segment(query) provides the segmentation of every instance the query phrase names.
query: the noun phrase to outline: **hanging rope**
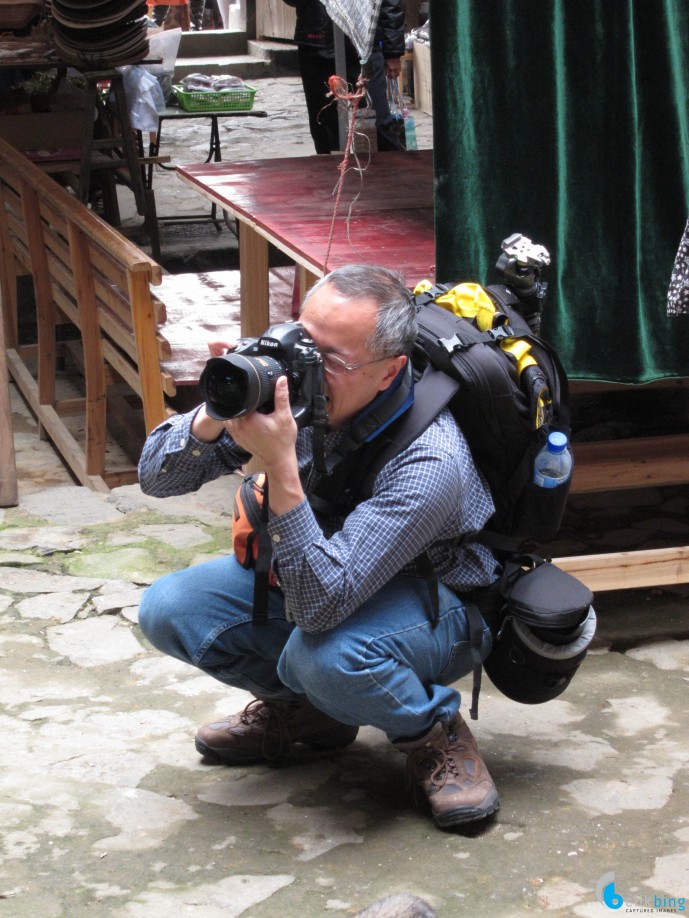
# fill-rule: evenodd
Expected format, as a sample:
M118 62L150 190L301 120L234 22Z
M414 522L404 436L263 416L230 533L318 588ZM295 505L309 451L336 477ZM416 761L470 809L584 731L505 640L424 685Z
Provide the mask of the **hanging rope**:
M324 264L324 273L327 273L328 265L334 234L335 226L345 175L349 166L355 125L356 113L362 98L367 96L366 88L367 80L361 73L357 80L356 89L352 93L350 84L335 74L328 79L329 91L328 96L333 98L339 106L343 106L349 113L349 123L346 144L343 158L338 168L340 174L336 188L336 196Z

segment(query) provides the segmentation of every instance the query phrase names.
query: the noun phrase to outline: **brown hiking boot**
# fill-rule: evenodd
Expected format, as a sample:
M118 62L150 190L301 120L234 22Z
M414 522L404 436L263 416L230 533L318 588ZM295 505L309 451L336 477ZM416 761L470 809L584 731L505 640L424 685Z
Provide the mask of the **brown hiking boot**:
M195 739L196 750L207 759L229 764L251 764L289 757L294 750L294 744L305 744L316 749L341 748L355 741L359 728L343 724L315 708L305 697L294 701L267 701L256 699L252 701L239 713L200 728Z
M412 741L396 741L395 746L408 755L408 773L410 781L422 788L428 799L435 824L439 827L445 828L486 818L499 809L498 793L478 750L471 732L458 712L447 725L437 722L422 738Z

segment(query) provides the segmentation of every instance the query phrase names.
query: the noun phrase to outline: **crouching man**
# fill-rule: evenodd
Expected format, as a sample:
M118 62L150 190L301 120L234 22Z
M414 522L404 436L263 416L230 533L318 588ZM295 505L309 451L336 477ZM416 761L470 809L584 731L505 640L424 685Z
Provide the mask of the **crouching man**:
M215 420L203 405L188 414L171 417L149 435L140 462L140 485L147 494L166 496L193 491L211 479L233 472L253 457L266 472L269 483L269 532L279 589L269 590L268 623L252 623L254 575L230 556L163 576L144 593L139 615L141 629L155 647L204 671L223 683L249 691L255 698L243 711L199 729L195 746L204 757L235 766L287 757L295 743L320 749L344 747L353 742L361 725L378 727L407 758L412 780L424 790L437 826L445 828L485 818L499 809L498 793L459 709L461 697L451 684L472 670L467 618L458 594L495 581L498 571L492 552L479 544L458 545L462 534L479 531L494 511L490 493L475 467L463 436L449 412L444 410L410 446L385 464L374 480L373 493L344 516L318 516L307 499L321 477L313 456L317 440L326 458L339 450L373 411L383 422L413 400L409 358L416 335L415 310L409 291L393 271L355 264L334 271L319 281L305 297L299 321L322 355L327 424L322 445L312 426L298 427L292 414L286 376L276 382L274 411ZM434 613L428 582L429 569L438 583L439 608ZM490 648L490 632L484 628L481 651L485 658Z

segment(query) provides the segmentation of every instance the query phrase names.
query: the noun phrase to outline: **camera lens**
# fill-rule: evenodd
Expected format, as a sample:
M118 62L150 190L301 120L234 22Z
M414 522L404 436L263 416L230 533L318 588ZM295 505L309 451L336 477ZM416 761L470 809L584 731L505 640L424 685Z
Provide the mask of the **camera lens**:
M233 418L258 410L271 407L277 378L285 372L284 366L278 361L266 356L247 357L239 354L229 354L208 361L200 379L200 385L208 414L218 420Z

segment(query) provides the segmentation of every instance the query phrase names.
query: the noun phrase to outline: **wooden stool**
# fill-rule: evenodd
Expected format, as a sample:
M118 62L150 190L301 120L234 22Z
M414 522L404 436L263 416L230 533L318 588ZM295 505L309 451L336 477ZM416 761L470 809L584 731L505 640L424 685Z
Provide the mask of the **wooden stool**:
M134 195L137 213L143 216L150 241L153 257L160 261L160 240L153 191L146 183L136 138L131 127L122 73L115 69L81 73L86 82L85 120L82 147L82 160L79 176L78 196L83 203L87 203L90 189L92 174L95 169L94 158L100 151L113 156L112 168L125 170L128 174L128 184ZM119 229L119 212L112 177L104 171L103 193L107 220ZM108 84L115 100L120 130L116 137L101 91L102 84ZM103 137L94 137L96 125L101 125ZM94 120L88 113L98 111L98 118Z

